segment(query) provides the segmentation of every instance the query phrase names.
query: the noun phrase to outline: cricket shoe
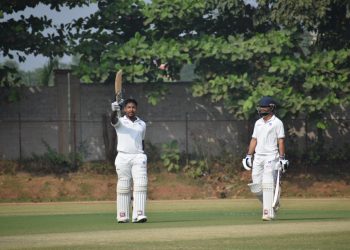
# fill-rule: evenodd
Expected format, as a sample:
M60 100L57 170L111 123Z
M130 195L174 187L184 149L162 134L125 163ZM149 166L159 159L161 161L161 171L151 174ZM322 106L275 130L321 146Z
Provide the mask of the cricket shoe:
M147 217L142 215L138 216L138 217L133 219L133 223L143 223L147 222Z
M123 219L117 219L118 223L128 223L129 221L129 219L125 219L127 218Z
M271 217L267 215L263 215L262 220L265 221L270 221L274 220L274 217Z

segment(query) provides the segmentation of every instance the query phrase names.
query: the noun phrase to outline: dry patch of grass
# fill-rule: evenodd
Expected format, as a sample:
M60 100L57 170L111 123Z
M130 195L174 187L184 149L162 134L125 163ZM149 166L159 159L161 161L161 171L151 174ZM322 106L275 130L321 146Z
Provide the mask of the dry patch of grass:
M247 237L249 238L263 236L278 236L298 234L312 234L350 231L350 221L341 221L335 222L314 222L294 223L272 224L267 225L262 224L244 225L228 225L216 226L177 228L168 228L165 230L161 228L154 228L130 230L82 232L46 234L11 236L6 236L0 237L0 249L8 249L28 246L35 247L46 247L63 246L70 247L77 245L115 244L125 242L154 242L165 241L202 240L222 238L238 238Z
M0 174L0 202L19 202L73 201L104 200L115 200L116 192L116 174L99 174L88 172L77 172L68 174L63 176L49 175L42 176L25 173L9 174ZM247 185L251 180L250 172L246 171L242 171L234 175L227 175L223 172L212 174L199 179L192 179L183 174L176 174L164 172L156 173L149 173L149 181L148 198L151 200L194 199L217 198L254 198ZM282 197L350 197L350 187L347 179L322 179L309 175L293 175L289 173L284 177L282 187L283 192Z

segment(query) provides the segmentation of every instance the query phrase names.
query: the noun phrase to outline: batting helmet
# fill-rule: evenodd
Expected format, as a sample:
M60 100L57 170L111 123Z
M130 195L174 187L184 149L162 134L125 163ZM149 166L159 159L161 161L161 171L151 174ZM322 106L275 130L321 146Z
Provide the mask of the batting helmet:
M272 97L269 96L265 96L260 99L259 104L257 110L259 115L261 116L265 116L269 114L274 112L276 108L276 103ZM268 107L269 108L268 110L264 109ZM263 109L265 110L262 110Z
M268 96L264 96L264 98L263 96L259 102L259 107L269 107L271 105L276 105L276 103L272 97Z

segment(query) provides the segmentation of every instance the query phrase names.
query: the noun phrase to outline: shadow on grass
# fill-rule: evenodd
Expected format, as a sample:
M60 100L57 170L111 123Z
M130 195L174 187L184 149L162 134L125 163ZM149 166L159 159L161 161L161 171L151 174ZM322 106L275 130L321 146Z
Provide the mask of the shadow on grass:
M325 218L315 217L305 217L301 218L279 218L276 220L281 221L325 221L342 220L349 220L349 218L347 217L329 217Z

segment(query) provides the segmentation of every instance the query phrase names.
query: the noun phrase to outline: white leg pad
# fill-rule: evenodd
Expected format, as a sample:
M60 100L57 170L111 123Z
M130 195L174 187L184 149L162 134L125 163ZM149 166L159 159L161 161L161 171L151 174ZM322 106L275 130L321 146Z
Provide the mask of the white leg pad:
M130 191L131 183L130 179L126 178L120 178L119 180L118 178L117 191L117 220L120 221L125 221L129 220L130 207L131 193Z
M274 183L264 183L262 184L263 194L263 214L264 218L265 216L269 217L273 219L275 215L272 206L274 194Z
M134 197L133 204L133 221L137 219L140 216L146 216L145 212L145 208L147 196L147 186L148 182L146 176L142 176L144 177L139 177L134 179L134 184L133 199Z
M250 188L251 192L255 194L261 203L263 202L263 196L262 185L259 183L249 183L248 186Z

